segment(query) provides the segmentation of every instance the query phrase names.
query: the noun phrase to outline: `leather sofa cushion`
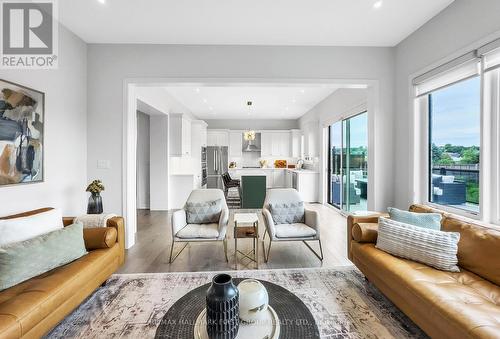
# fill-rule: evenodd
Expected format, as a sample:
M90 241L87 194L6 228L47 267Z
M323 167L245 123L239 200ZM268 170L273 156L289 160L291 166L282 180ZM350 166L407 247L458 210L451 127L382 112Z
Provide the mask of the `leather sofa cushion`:
M357 242L364 243L376 243L378 234L378 223L358 223L353 225L352 230L352 235L353 239Z
M442 230L452 232L460 232L460 240L458 246L458 258L459 266L477 274L482 277L500 286L500 265L499 254L500 244L500 230L481 226L468 221L462 220L450 214L442 213L444 217L442 220ZM429 212L436 212L437 210L421 205L414 205L410 207L410 211L426 213Z
M69 264L57 268L42 275L38 276L0 292L0 320L5 317L13 318L19 325L19 330L24 335L66 301L79 289L89 281L93 279L109 266L113 261L117 260L120 249L118 243L113 248L105 250L95 250L90 252L85 256ZM0 338L6 333L13 331L12 325L7 322L0 321Z
M100 227L98 228L84 228L83 233L85 244L86 249L89 251L97 249L104 249L113 247L116 242L117 238L117 230L112 227Z
M432 316L444 328L450 327L444 332L453 333L458 329L473 336L492 338L500 334L500 287L467 270L456 273L440 271L423 264L404 259L398 258L377 249L374 244L352 243L352 249L355 262L363 263L363 266L369 267L388 284L396 289L399 295L415 307Z

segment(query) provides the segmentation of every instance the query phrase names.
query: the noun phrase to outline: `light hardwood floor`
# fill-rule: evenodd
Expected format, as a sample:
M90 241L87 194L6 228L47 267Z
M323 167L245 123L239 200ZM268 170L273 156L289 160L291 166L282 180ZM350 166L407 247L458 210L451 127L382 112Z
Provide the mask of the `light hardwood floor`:
M172 264L168 264L171 240L170 213L166 212L152 212L148 210L139 210L137 214L138 220L138 228L136 244L130 249L126 251L126 260L124 265L118 273L180 272L215 271L234 270L234 240L232 236L234 224L233 217L234 212L243 210L231 210L228 232L228 248L229 264L225 261L222 242L208 243L190 243L187 247ZM301 242L273 243L268 264L264 262L262 251L262 238L265 226L260 211L258 212L260 237L259 246L259 269L299 268L320 267L330 267L352 264L347 258L346 218L331 208L318 204L310 204L306 207L319 211L321 222L321 237L323 246L324 258L323 262L319 261L313 253ZM251 239L238 239L238 249L251 250ZM239 269L254 269L252 263L246 268L241 263ZM177 244L174 252L182 248L182 244ZM310 242L313 248L317 249L317 242ZM268 243L268 238L266 238L266 246Z

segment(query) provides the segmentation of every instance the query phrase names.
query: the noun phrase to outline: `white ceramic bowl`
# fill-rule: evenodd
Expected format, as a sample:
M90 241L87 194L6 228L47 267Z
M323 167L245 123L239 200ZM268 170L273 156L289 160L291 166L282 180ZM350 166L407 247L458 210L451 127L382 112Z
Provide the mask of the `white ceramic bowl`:
M254 279L247 279L240 282L238 286L239 294L239 315L241 320L243 321L252 323L260 319L264 315L267 310L269 302L269 299L267 291L262 283Z

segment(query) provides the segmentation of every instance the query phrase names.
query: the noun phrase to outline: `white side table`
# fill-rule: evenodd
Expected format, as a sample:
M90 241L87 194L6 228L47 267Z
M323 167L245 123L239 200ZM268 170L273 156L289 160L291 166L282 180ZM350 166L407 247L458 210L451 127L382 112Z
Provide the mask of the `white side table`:
M235 252L234 256L235 262L235 270L239 269L238 268L238 254L239 254L246 258L255 263L257 270L258 268L258 242L259 238L258 223L258 217L256 213L235 213L234 216L235 227L234 228ZM238 250L237 243L239 238L253 238L253 248L250 252L246 253Z

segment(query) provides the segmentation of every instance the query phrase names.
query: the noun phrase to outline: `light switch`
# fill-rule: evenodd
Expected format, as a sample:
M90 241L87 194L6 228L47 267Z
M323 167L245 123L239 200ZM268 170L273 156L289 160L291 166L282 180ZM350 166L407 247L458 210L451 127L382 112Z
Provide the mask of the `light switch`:
M110 166L110 161L108 160L98 160L97 163L97 168L100 169L110 169L111 165Z

